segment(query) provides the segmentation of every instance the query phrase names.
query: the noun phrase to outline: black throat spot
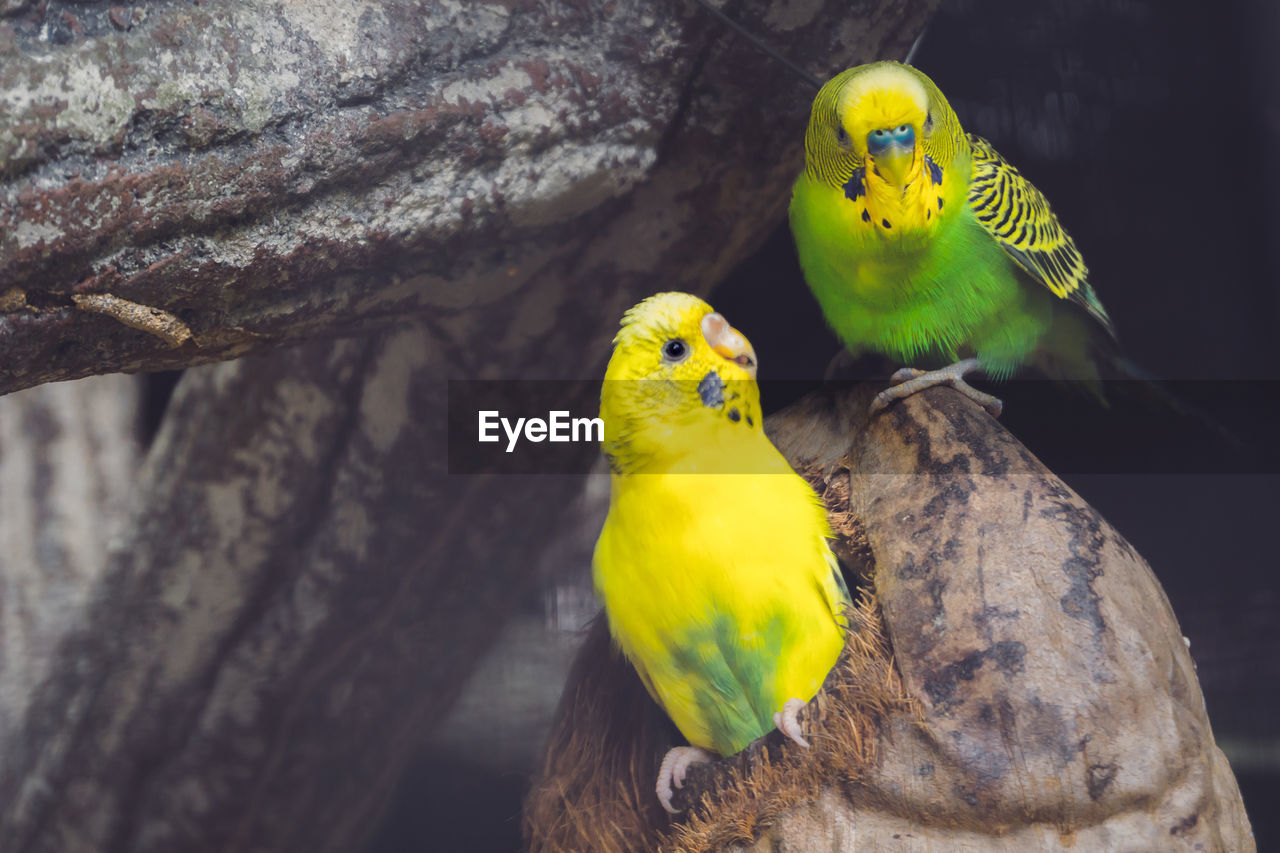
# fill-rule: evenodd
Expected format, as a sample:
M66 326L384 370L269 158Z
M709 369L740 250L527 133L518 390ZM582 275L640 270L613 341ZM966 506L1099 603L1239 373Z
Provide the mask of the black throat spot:
M926 156L926 163L930 173L931 179L934 185L938 185L942 184L943 174L942 168L930 157Z
M704 376L696 388L704 406L711 408L721 408L724 404L724 394L725 384L716 371L712 370Z
M865 168L860 167L855 169L849 179L843 186L846 197L851 201L855 201L859 198L865 195Z

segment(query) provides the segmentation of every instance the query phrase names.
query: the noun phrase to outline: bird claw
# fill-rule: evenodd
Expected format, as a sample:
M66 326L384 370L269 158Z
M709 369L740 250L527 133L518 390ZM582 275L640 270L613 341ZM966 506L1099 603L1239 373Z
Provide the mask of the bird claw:
M660 767L655 790L661 805L670 814L676 814L680 811L671 805L674 789L683 788L688 769L694 764L710 762L715 757L706 750L691 746L679 746L669 750L664 757Z
M774 724L782 733L802 747L809 748L811 744L805 739L797 714L807 703L797 698L790 698L784 704L783 709L773 715Z
M973 388L965 381L964 376L969 372L981 369L981 363L975 358L963 360L934 371L923 371L913 368L902 368L891 377L893 385L877 394L871 405L871 413L875 414L887 408L891 403L937 385L947 385L984 408L994 417L999 417L1003 407L1002 400Z

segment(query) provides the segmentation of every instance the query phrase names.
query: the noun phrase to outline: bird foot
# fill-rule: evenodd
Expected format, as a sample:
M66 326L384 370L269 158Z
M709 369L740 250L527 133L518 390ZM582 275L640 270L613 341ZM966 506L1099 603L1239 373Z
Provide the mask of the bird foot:
M981 363L976 357L959 361L938 370L924 371L909 367L898 370L891 378L892 386L877 394L871 406L871 413L876 413L884 409L894 401L903 399L927 388L939 385L948 385L985 409L994 417L999 417L1003 407L1002 400L971 387L964 379L965 374L982 369Z
M688 769L694 764L710 762L715 757L709 752L700 748L691 746L681 746L670 749L666 754L659 769L656 787L656 793L661 804L668 813L676 814L679 810L672 807L671 800L675 789L683 788Z
M798 717L798 711L805 706L805 702L797 698L790 698L784 704L783 709L773 715L774 724L782 733L802 747L807 748L811 746L804 737Z

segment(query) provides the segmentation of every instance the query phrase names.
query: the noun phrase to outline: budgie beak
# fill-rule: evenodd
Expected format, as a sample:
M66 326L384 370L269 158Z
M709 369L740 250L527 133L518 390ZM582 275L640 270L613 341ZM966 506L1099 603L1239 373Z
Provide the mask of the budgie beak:
M701 322L701 328L705 339L714 352L744 368L753 379L756 375L757 365L756 356L752 347L748 340L728 323L721 314L713 312L704 316Z
M905 186L915 160L916 150L916 138L914 130L910 125L902 125L893 129L879 129L871 131L867 138L867 149L876 173L895 187L901 188Z
M914 159L914 151L891 150L873 159L876 172L894 187L903 188L905 184Z

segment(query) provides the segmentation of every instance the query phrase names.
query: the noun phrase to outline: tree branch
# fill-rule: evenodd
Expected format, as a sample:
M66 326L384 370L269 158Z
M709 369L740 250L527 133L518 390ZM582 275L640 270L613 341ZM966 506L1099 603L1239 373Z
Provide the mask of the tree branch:
M684 792L690 811L673 825L653 805L652 781L670 727L601 629L591 635L568 683L544 766L526 810L533 849L653 849L706 850L815 850L896 849L907 836L913 845L960 851L1015 851L1031 849L1157 849L1252 850L1253 840L1234 777L1212 734L1192 661L1166 597L1147 564L1116 531L985 412L948 389L928 390L869 417L870 387L843 391L827 387L772 418L767 427L781 451L824 495L841 549L868 578L883 616L882 651L866 633L874 618L855 624L849 649L804 717L815 721L812 750L797 750L774 731L739 755L694 770ZM909 703L903 706L892 678L864 679L884 664L894 665ZM618 701L630 704L629 717L618 717Z
M533 338L555 324L593 330L598 342L619 313L655 286L701 291L743 257L782 215L813 93L682 0L622 0L606 4L407 3L373 0L340 9L318 0L287 4L151 3L122 20L120 9L44 0L0 21L0 101L9 111L0 135L0 301L0 392L91 373L169 368L239 356L278 344L368 330L415 312L446 319L483 308L496 329L516 325ZM861 59L902 55L937 0L872 4L853 19L837 0L799 8L780 1L751 4L740 15L763 36L822 75ZM86 308L84 297L115 298L159 319L153 328ZM545 350L527 369L563 376L588 341Z

